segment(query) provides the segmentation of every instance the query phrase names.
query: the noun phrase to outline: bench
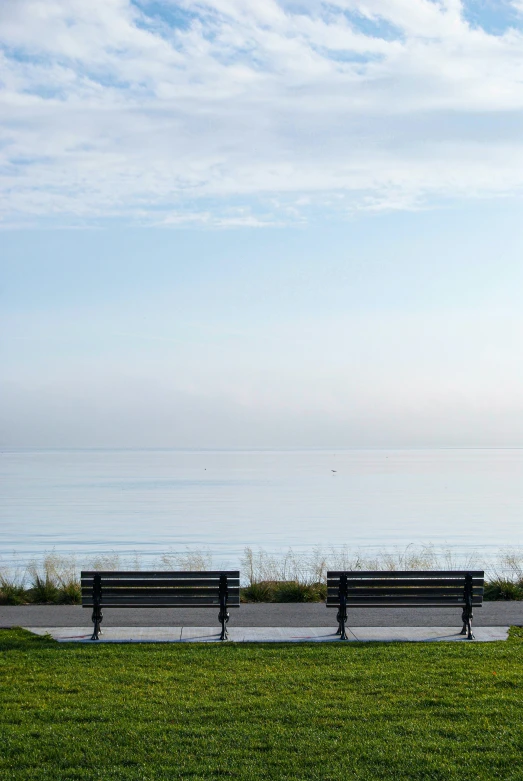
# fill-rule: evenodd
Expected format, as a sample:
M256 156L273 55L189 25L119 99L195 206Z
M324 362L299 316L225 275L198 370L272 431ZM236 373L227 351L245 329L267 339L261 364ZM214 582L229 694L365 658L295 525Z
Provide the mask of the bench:
M226 625L229 619L228 608L240 607L240 594L239 571L181 571L177 572L149 571L81 571L82 607L92 608L92 620L95 628L91 640L98 640L101 633L100 626L103 619L102 608L219 608L218 620L222 626L220 640L228 640Z
M458 607L462 609L461 619L463 624L460 634L466 634L469 640L474 639L472 632L473 607L481 607L483 598L484 572L480 571L327 571L327 608L337 608L338 633L341 640L347 640L345 625L347 621L347 608L423 607L428 608Z

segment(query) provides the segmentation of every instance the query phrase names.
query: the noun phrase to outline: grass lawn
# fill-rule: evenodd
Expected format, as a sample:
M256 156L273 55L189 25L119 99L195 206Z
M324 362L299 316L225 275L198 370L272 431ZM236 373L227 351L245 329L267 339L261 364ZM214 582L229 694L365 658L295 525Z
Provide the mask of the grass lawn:
M506 643L413 644L127 645L64 645L17 630L0 630L0 779L42 779L119 779L290 779L297 780L400 779L523 780L523 629L513 629Z

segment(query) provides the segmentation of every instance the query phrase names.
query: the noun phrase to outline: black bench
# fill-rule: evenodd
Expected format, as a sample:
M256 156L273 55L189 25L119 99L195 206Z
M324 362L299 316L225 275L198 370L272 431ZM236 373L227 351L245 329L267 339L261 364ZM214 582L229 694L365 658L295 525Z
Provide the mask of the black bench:
M222 627L220 640L228 640L226 625L229 619L228 608L240 606L240 594L239 571L188 571L174 572L150 571L81 571L82 607L92 608L92 620L94 624L93 640L99 639L103 608L219 608L218 620Z
M484 571L328 571L327 576L327 608L337 608L338 633L343 641L348 639L345 630L347 619L347 608L421 607L432 608L462 607L462 625L461 634L467 634L468 639L474 639L472 632L473 607L481 607L483 598Z

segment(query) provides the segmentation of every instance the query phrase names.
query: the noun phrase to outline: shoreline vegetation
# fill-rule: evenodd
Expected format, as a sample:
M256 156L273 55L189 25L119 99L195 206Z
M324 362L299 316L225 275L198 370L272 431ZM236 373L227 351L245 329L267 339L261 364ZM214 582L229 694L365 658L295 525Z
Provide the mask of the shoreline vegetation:
M242 579L241 602L320 602L326 598L326 574L328 569L359 570L371 569L378 570L485 569L485 600L523 600L523 551L502 550L486 561L478 554L457 557L453 551L427 546L409 545L404 551L386 551L370 554L345 548L327 551L317 548L309 553L297 553L290 549L285 553L278 555L246 547L240 561ZM4 564L0 558L0 605L52 604L81 605L80 569L96 570L143 569L199 571L213 568L212 556L208 551L186 550L180 553L168 552L152 562L146 562L137 554L130 559L115 553L93 556L79 563L74 556L59 555L53 551L24 565Z

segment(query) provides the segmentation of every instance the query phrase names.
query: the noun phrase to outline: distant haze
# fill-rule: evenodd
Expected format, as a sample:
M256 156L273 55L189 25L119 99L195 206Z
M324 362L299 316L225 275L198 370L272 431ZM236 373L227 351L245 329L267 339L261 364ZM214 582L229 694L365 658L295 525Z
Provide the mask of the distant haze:
M22 446L250 447L255 446L523 446L523 369L522 242L516 214L486 203L472 219L467 212L372 217L352 224L289 231L205 232L96 231L4 233L7 259L3 268L1 445Z

